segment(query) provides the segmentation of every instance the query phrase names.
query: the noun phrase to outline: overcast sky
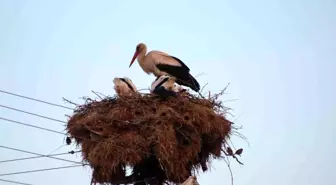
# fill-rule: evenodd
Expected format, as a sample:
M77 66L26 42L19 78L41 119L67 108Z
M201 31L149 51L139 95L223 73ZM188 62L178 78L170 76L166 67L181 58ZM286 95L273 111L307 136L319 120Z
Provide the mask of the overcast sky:
M249 140L250 146L241 140L234 139L235 146L245 148L242 159L244 166L231 162L235 185L332 185L335 181L335 161L336 150L334 142L336 139L335 74L336 13L332 13L336 7L336 3L331 0L304 0L207 1L189 0L182 1L172 0L163 2L155 1L105 0L100 1L78 0L0 0L0 89L64 105L62 97L81 103L80 96L95 96L89 91L93 90L110 95L114 94L112 81L114 77L129 76L138 88L147 88L155 78L142 72L138 64L128 67L136 45L140 42L147 44L149 50L161 50L180 58L186 63L202 85L209 83L204 90L217 92L231 82L224 100L239 99L226 104L233 109L234 116L241 115L235 124L244 126L242 132ZM91 169L79 167L53 171L3 176L1 174L24 171L73 165L72 163L51 159L39 159L20 161L0 164L0 179L14 180L35 185L89 185ZM61 135L23 126L0 120L0 146L6 146L43 154L48 154L65 143ZM71 114L70 110L42 104L0 93L0 105L12 107L66 121L65 114ZM0 117L28 123L60 131L64 130L64 124L10 110L0 107ZM224 162L214 161L212 170L197 176L201 185L217 185L230 184L230 174ZM0 161L11 159L34 156L0 148ZM76 148L65 146L53 153L62 153ZM80 156L62 156L72 160L80 160Z

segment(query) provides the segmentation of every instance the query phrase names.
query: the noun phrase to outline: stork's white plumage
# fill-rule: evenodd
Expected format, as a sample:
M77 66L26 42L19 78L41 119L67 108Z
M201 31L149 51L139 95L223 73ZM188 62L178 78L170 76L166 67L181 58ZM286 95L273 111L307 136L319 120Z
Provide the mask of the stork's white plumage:
M151 51L147 53L147 48L145 44L141 43L137 45L136 50L132 59L129 68L134 62L136 58L142 70L148 74L153 73L157 77L164 75L168 75L174 77L177 83L181 85L187 86L197 92L200 90L200 86L196 79L190 74L190 70L181 60L176 57L172 56L160 51Z
M151 91L152 91L156 88L160 87L164 87L167 91L168 90L174 91L175 88L174 83L175 83L174 79L167 75L163 75L158 77L157 77L153 83L151 85Z
M157 77L155 81L152 83L150 92L153 94L155 94L164 97L172 96L176 96L177 89L176 88L174 85L175 81L174 78L171 77L167 75L163 75L158 77Z
M127 96L127 95L131 95L137 92L137 89L133 83L132 80L126 77L122 78L114 78L113 83L114 81L114 88L118 95Z
M187 90L183 88L179 85L175 84L174 84L174 91L177 92L184 92Z

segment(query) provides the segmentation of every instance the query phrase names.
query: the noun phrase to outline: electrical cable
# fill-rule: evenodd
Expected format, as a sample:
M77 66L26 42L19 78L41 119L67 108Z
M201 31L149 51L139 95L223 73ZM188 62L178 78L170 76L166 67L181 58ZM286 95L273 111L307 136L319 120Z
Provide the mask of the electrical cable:
M11 162L23 160L40 158L45 157L64 161L78 163L82 165L62 166L64 167L49 168L41 169L26 171L16 172L10 173L0 174L0 176L6 176L19 174L30 173L46 171L62 169L83 166L88 165L78 162L54 157L52 156L57 156L69 154L73 154L81 151L75 151L77 152L71 151L66 153L62 153L50 155L43 155L32 152L22 150L4 146L0 145L0 148L3 148L30 154L36 155L38 156L15 159L7 160L0 161L0 163ZM71 110L75 110L76 109L57 104L46 101L33 98L30 97L17 94L6 91L0 89L0 93L4 93L10 95L38 102L50 105L67 109ZM29 124L9 119L1 117L0 118L2 120L3 120L14 123L43 130L60 134L65 135L67 134L61 132ZM0 105L0 107L1 107L28 114L50 120L63 123L67 123L67 122L60 120L37 114L29 112L4 105ZM31 184L23 183L19 182L1 179L0 180L0 181L19 184L24 185L33 185ZM133 183L146 182L144 179L140 181L133 182ZM119 146L117 147L121 147L123 146Z
M16 172L8 173L0 174L0 176L6 176L19 174L32 173L37 172L48 171L61 169L70 168L82 166L86 166L84 165L73 165L71 166L65 166L61 167L49 168L42 169L32 170L26 171Z
M61 105L49 102L42 100L37 99L26 96L21 95L6 91L0 89L0 93L10 94L8 95L16 96L22 98L27 99L38 102L43 103L54 106L63 108L71 110L74 110L74 108L72 108Z
M0 105L0 107L2 107L8 109L9 109L20 112L27 114L28 114L39 117L46 119L48 119L54 121L63 123L67 123L67 122L60 120L56 119L41 115L33 113L18 109L3 105Z
M1 117L0 118L0 119L5 121L18 124L34 128L42 130L51 132L59 134L66 135L65 133L49 129L33 125L17 121Z
M2 179L0 179L0 181L10 183L16 184L27 185L33 185L31 184L25 183L14 181Z
M10 150L21 152L30 154L39 156L44 157L50 158L58 160L60 160L73 163L82 164L84 163L80 162L65 159L54 157L46 155L44 155L36 153L23 150L13 148L4 146L2 145L0 145L0 148L4 148Z
M69 151L71 152L61 153L55 154L43 156L38 156L30 157L20 158L14 159L4 160L0 161L0 163L4 163L18 161L33 159L41 158L45 157L49 157L58 156L71 154L72 156L72 154L80 152L81 151Z

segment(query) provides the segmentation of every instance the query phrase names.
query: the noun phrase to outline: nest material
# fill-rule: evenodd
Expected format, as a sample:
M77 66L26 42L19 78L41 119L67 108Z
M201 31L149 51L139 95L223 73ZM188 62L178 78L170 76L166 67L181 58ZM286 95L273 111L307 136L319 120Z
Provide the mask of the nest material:
M151 184L159 184L165 181L176 183L181 183L191 175L191 171L201 167L203 171L207 170L207 164L211 156L220 157L222 148L225 143L225 139L231 131L231 122L225 119L222 105L213 99L198 98L188 94L164 100L158 97L149 95L138 95L130 97L111 97L98 101L91 100L78 107L68 122L67 131L82 148L83 159L88 162L93 169L93 182L117 184L122 184L154 178L159 181ZM125 166L131 167L133 171L132 176L126 176Z

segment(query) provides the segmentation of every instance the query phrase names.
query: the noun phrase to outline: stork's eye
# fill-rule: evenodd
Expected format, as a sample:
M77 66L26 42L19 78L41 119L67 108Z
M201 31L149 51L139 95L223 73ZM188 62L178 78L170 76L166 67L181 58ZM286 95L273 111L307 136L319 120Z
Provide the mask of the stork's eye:
M136 49L138 52L140 50L140 46L137 46Z

